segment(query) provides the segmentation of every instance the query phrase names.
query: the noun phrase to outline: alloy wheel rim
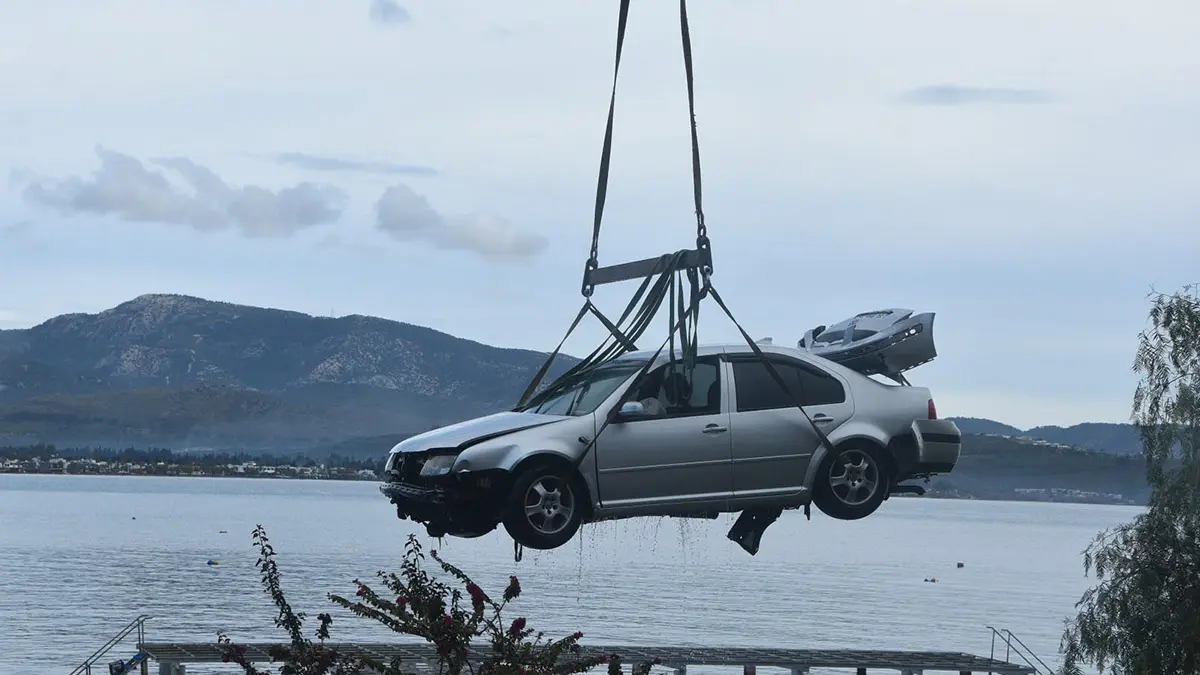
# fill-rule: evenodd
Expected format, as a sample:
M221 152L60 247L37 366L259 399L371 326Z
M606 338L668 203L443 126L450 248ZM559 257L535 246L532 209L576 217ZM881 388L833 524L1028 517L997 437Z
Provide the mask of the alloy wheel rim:
M526 491L524 502L524 510L527 521L534 530L543 535L554 535L564 530L570 522L575 509L574 494L559 478L547 476L535 480Z
M877 463L869 453L858 449L849 449L840 454L829 470L829 485L836 497L846 506L859 506L869 501L876 493L879 483L879 471Z

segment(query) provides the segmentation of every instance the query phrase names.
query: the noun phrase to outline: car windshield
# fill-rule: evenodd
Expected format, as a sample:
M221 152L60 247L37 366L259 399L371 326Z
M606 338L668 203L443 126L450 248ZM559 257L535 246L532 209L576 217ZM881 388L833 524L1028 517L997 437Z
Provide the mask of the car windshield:
M519 411L548 415L579 416L590 414L623 383L645 364L642 360L622 359L620 363L603 365L568 381L557 383L539 394L526 406Z

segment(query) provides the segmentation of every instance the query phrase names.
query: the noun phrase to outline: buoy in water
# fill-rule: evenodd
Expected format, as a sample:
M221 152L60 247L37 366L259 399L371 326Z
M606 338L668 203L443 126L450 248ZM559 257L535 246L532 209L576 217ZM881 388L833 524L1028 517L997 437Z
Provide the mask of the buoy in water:
M206 562L208 566L214 566L219 565L219 561L218 561L214 559L210 559Z
M960 561L960 562L957 563L957 568L962 569L960 568L964 568L964 563Z

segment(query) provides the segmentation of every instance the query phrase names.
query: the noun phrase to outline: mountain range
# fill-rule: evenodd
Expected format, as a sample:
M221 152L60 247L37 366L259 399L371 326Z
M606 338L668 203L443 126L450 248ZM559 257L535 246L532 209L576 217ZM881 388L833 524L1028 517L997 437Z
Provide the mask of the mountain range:
M424 327L369 316L319 317L297 312L224 303L184 295L152 294L138 297L96 314L63 314L28 329L0 330L0 445L40 443L279 450L361 445L364 439L380 443L445 424L511 407L547 355L538 351L492 347ZM1087 423L1064 428L1049 426L1024 430L988 419L954 418L964 433L1018 437L1112 454L1137 454L1140 444L1136 428L1128 424ZM548 374L551 379L577 361L562 355Z
M1066 427L1052 425L1035 427L1023 430L1013 426L985 418L950 417L963 433L1035 440L1064 445L1097 452L1126 455L1140 454L1142 447L1140 432L1133 424L1089 422Z
M546 356L536 351L492 347L419 326L367 316L318 317L296 312L223 303L187 296L158 294L141 296L96 314L70 314L55 317L29 329L0 331L0 443L116 444L263 449L295 448L387 434L408 434L512 406ZM558 358L549 378L565 370L575 359Z

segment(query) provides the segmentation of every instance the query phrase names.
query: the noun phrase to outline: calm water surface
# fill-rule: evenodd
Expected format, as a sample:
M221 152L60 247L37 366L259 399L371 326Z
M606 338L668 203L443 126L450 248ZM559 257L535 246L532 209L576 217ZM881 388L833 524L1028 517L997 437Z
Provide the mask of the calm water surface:
M474 540L447 540L441 551L488 589L500 590L510 574L519 575L525 593L511 609L555 634L581 629L592 643L918 649L968 651L987 656L991 642L985 625L1010 628L1053 667L1063 621L1090 581L1083 573L1080 553L1098 531L1136 516L1138 507L895 499L870 518L850 523L789 512L767 532L759 555L752 558L723 536L732 522L646 519L584 527L581 539L553 552L527 552L522 563L513 562L511 542L502 531ZM237 640L280 639L269 600L261 591L249 532L261 522L273 540L291 604L311 615L333 609L335 640L387 639L389 634L330 605L325 593L353 594L352 578L373 579L375 571L395 568L413 524L398 521L374 483L241 479L0 475L0 675L66 674L138 613L150 614L148 641L213 641L220 630ZM229 668L188 666L189 673L233 673Z

